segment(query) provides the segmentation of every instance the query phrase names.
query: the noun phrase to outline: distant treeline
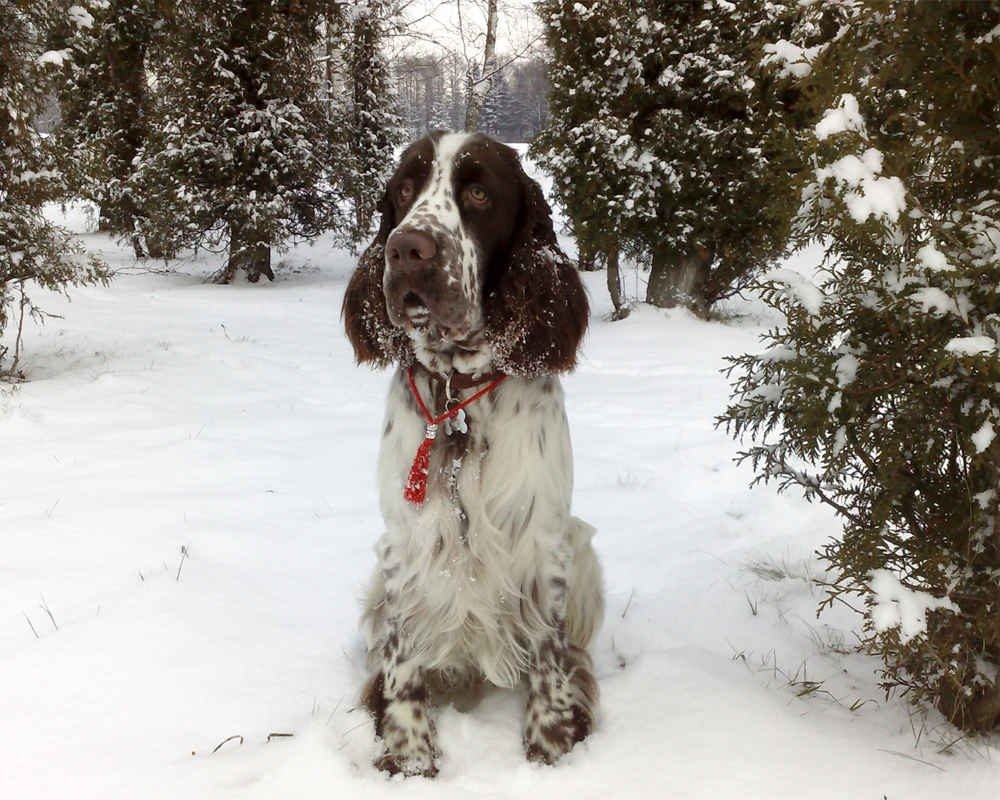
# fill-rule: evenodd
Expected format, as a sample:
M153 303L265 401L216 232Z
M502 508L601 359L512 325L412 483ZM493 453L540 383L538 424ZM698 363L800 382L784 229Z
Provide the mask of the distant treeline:
M436 128L463 130L470 82L479 76L467 73L462 59L452 54L443 58L426 56L408 56L395 59L391 65L398 102L398 113L404 130L410 139ZM549 87L545 63L539 57L525 57L501 67L496 73L480 119L480 130L503 141L512 142L531 141L547 123L549 114L547 98Z

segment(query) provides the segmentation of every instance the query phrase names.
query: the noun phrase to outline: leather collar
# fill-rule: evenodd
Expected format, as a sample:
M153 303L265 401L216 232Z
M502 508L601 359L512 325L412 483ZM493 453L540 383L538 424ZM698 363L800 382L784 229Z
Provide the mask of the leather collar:
M492 372L476 376L458 372L453 370L450 375L450 388L457 390L464 390L482 386L498 379L504 373ZM449 376L440 374L432 371L418 361L414 365L433 380L446 387L449 385Z

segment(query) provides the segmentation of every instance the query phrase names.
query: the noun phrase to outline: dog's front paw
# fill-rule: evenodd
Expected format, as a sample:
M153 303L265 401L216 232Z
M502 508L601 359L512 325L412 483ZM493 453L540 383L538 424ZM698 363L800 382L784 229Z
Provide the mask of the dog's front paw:
M568 707L556 708L541 702L529 704L528 715L524 736L525 755L529 761L552 765L562 756L570 751L576 743L584 740L593 730L593 715L591 709L585 704L575 703Z
M382 736L386 751L374 762L377 769L395 775L434 777L438 771L436 761L439 754L434 739L434 727L423 708L419 707L402 708L397 707L389 709L384 718Z
M387 752L374 761L374 765L378 770L392 775L401 774L405 776L421 776L429 778L435 777L438 772L438 768L433 757L425 754L417 755L403 755Z
M589 655L581 648L571 647L563 653L561 667L551 663L543 663L536 666L529 675L529 687L524 736L525 753L529 761L552 764L573 748L575 744L587 738L593 730L598 697L597 683L593 675Z

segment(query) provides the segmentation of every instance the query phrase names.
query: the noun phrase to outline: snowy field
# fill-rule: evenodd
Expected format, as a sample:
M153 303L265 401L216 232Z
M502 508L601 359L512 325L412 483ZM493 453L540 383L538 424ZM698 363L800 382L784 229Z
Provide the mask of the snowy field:
M75 290L72 301L38 296L44 308L64 316L26 333L26 384L0 390L0 542L0 798L70 800L265 798L838 798L995 798L1000 784L998 740L963 740L937 716L913 717L903 699L885 701L875 682L876 660L850 653L854 614L838 609L816 620L815 548L837 528L827 511L765 488L749 490L750 472L731 463L736 447L712 422L727 400L722 357L758 347L756 337L772 320L753 302L733 302L726 322L703 323L686 314L640 307L624 322L608 323L604 273L585 276L592 302L592 325L579 369L565 380L576 458L575 512L599 528L596 544L605 569L609 613L592 651L603 692L597 732L554 769L526 764L520 747L521 697L497 690L471 713L442 709L437 722L444 756L437 781L388 779L369 765L376 750L369 718L354 706L364 676L357 601L373 564L372 546L380 530L373 472L388 374L355 367L338 315L353 257L323 241L288 252L274 285L219 287L203 283L220 258L204 255L172 263L170 273L139 273L124 250L102 235L88 234L84 243L123 272L110 287ZM805 252L786 265L809 272L819 254ZM69 212L70 224L86 227L78 210Z

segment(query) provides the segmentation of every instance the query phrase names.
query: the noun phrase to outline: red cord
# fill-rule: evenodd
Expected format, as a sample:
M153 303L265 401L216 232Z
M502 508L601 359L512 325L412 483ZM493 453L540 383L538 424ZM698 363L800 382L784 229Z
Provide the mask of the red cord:
M414 379L412 368L407 368L407 374L411 391L426 421L425 437L417 449L404 490L404 499L418 505L424 502L426 495L427 476L429 471L430 450L437 433L437 427L441 422L453 418L461 411L499 386L508 376L502 375L455 407L436 417L432 416L420 395Z

